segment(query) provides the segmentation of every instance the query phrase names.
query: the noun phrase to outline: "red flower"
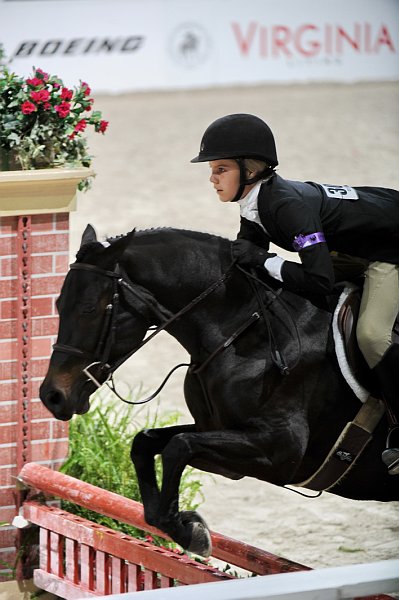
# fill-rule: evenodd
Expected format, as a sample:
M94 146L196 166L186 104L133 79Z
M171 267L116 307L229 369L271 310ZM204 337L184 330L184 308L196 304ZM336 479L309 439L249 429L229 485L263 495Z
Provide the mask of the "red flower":
M86 82L82 82L81 86L84 91L84 95L86 96L90 95L91 91L91 89L87 83Z
M75 132L83 132L85 129L87 125L87 121L85 119L81 119L76 125L74 129Z
M39 103L46 102L49 100L50 94L48 90L47 90L41 89L43 90L36 91L32 91L30 95L31 98L34 102Z
M108 126L109 122L105 120L101 120L98 126L98 132L105 133L106 130Z
M52 107L50 103L49 102L45 102L43 105L43 109L46 110L50 110Z
M60 118L64 118L67 117L70 112L71 106L72 105L68 102L62 102L54 107Z
M73 91L68 89L68 88L63 87L61 93L61 99L65 101L71 100L73 96Z
M85 108L84 110L86 111L90 111L92 108L92 104L94 103L94 99L87 99L86 101L88 104Z
M47 81L49 78L49 74L43 71L42 69L38 68L36 70L36 75L39 74L43 80L43 81Z
M25 101L21 106L21 110L23 114L27 115L33 112L37 111L37 109L36 105L31 102L27 101Z
M26 83L31 86L34 87L41 87L44 85L44 81L43 80L36 77L32 78L30 78L26 79Z

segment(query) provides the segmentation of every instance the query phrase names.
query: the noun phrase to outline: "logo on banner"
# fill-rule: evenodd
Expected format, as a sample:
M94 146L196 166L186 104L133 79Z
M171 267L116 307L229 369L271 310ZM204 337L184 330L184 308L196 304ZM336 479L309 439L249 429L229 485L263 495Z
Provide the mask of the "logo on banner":
M13 58L22 58L30 56L82 56L91 54L132 53L138 51L144 43L145 38L139 34L125 37L109 37L79 38L65 39L61 38L38 40L22 40L17 46L13 54Z
M197 24L191 23L181 25L175 29L170 37L169 45L172 56L176 62L188 68L193 68L205 62L209 55L211 45L209 37L204 28Z
M300 59L308 61L319 60L326 62L333 62L342 60L346 54L355 54L366 56L382 54L395 54L397 50L394 41L393 34L387 24L371 22L358 22L344 26L334 23L315 24L306 22L294 27L282 24L276 25L264 25L254 20L246 24L235 22L231 23L233 34L241 55L246 56L256 56L266 59L285 59L289 61Z

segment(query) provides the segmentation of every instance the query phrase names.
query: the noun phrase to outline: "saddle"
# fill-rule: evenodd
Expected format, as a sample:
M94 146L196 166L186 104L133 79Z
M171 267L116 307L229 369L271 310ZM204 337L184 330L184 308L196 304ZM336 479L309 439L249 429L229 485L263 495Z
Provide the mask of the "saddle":
M294 485L320 492L324 490L331 490L347 475L372 438L374 431L385 411L380 392L378 382L372 371L368 366L358 346L356 334L356 326L360 308L362 288L349 284L343 291L338 302L333 321L333 329L338 330L338 336L334 335L337 358L343 375L354 392L362 402L361 407L357 414L344 428L322 464L313 475L306 480ZM396 343L399 338L399 323L397 318L393 332L393 339ZM345 355L345 364L343 363L341 349Z
M347 362L354 377L362 387L369 391L371 395L381 398L378 381L372 371L368 366L358 345L356 333L356 326L359 314L362 290L358 287L353 287L348 294L338 312L337 323L338 329L342 337ZM392 341L399 343L399 314L393 327Z

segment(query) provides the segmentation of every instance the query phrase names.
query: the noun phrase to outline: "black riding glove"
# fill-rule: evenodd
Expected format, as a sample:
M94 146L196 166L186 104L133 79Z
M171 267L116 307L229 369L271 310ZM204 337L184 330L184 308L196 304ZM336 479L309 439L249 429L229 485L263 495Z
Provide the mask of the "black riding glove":
M232 254L234 259L237 259L238 265L248 268L255 267L263 267L266 260L277 255L274 253L270 253L262 248L245 239L240 238L233 241L232 248Z

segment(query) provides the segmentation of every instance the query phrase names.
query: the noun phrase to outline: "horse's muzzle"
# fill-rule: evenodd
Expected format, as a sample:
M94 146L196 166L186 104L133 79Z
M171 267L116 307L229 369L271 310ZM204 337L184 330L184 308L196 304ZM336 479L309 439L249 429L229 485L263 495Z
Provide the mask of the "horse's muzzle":
M41 386L39 394L41 400L47 409L52 413L54 417L58 419L68 421L73 415L64 410L65 399L64 394L60 391L55 389L46 391L43 390L43 386Z
M44 381L39 390L39 395L41 400L45 406L53 415L57 420L67 421L71 419L74 414L85 414L90 409L89 399L87 398L76 407L67 398L65 394L61 389L51 386L45 381Z

